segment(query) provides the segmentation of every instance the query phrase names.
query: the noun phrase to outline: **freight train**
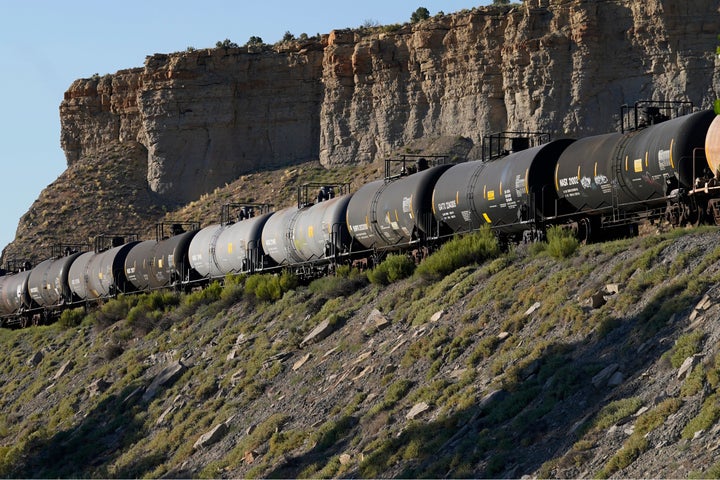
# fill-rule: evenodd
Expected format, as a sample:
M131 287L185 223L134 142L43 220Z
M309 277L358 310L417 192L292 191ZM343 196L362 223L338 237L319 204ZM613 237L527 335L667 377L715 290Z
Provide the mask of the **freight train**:
M505 241L541 240L547 227L561 224L572 228L587 241L614 232L635 233L639 221L664 219L675 225L711 220L720 225L720 187L716 186L720 169L720 119L711 110L666 116L664 106L663 105L622 110L623 131L578 139L561 139L530 145L531 136L509 135L496 137L512 141L513 150L481 160L450 164L437 157L402 158L399 174L386 164L386 177L366 184L352 194L347 185L304 185L296 205L273 212L265 205L242 205L233 221L224 209L221 222L201 228L197 225L165 235L161 228L153 241L123 240L83 252L70 249L31 268L0 276L0 317L3 325L24 325L52 318L69 306L83 305L124 293L193 286L232 274L247 274L291 269L304 277L331 271L337 265L360 261L372 264L390 251L421 252L451 236L476 230L487 224ZM624 118L635 118L635 128L625 131Z

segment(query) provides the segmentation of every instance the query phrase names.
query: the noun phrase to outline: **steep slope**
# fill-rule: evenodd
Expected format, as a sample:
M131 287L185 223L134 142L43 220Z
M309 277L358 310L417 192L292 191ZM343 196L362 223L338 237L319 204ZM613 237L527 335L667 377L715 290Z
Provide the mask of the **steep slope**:
M84 249L92 249L93 237L103 234L133 234L146 237L153 232L153 225L166 214L169 206L148 188L143 171L146 167L146 152L143 146L135 142L129 142L122 144L110 144L73 164L45 189L19 222L15 240L3 252L3 260L27 259L34 263L50 257L51 248L59 244L85 245Z
M279 301L267 302L242 292L252 288L234 283L179 298L170 293L113 300L74 328L49 327L0 332L0 341L7 354L0 373L0 406L5 414L0 430L0 473L26 477L264 477L329 476L362 477L522 477L684 477L692 473L718 475L720 359L716 317L720 311L718 230L692 229L583 247L564 261L521 248L479 266L463 267L435 283L413 277L380 289L357 276L330 278L289 290Z

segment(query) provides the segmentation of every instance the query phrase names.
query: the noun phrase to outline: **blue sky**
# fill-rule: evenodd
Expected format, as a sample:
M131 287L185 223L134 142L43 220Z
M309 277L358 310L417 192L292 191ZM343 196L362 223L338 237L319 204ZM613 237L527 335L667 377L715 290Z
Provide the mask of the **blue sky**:
M147 55L181 51L190 46L197 48L213 47L217 41L227 39L243 45L250 36L259 36L267 43L277 42L287 30L295 35L325 33L338 28L357 27L368 21L386 24L407 22L418 7L423 6L433 15L441 11L448 13L491 3L491 0L417 0L303 1L248 1L128 0L121 2L103 2L95 0L0 0L0 58L3 64L0 79L0 208L0 249L13 240L19 220L44 188L55 180L66 168L65 156L60 147L59 107L65 91L75 79L110 73L126 68L141 67Z

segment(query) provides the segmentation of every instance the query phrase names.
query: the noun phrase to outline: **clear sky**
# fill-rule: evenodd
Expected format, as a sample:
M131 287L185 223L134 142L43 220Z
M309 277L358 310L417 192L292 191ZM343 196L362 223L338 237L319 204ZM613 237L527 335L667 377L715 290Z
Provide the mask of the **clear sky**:
M126 0L118 3L93 0L0 0L0 160L0 250L13 240L19 219L26 212L43 189L57 178L66 168L65 156L60 147L59 107L65 91L75 79L114 73L121 69L143 66L145 57L152 54L182 51L188 47L207 48L226 38L242 46L252 36L259 36L267 43L276 43L288 31L297 36L329 33L333 29L357 27L368 21L382 24L405 23L419 6L426 7L432 16L441 11L447 13L489 4L492 0L390 0L326 1L268 0L252 1Z

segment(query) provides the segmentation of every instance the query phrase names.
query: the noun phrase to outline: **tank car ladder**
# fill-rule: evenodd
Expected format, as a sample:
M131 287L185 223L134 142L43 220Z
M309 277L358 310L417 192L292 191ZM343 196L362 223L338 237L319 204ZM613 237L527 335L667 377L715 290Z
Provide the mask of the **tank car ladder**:
M485 168L486 164L484 161L473 173L469 179L466 197L470 208L470 214L477 220L474 223L473 218L468 219L468 231L470 232L476 229L473 225L477 223L477 230L484 224L482 218L475 208L474 197L475 187L479 180Z
M612 197L612 223L618 223L622 221L625 216L620 214L620 191L626 191L627 185L622 174L623 160L621 153L633 135L625 135L615 148L613 152L614 161L613 164L613 171L614 177L611 182L612 188L611 199Z

